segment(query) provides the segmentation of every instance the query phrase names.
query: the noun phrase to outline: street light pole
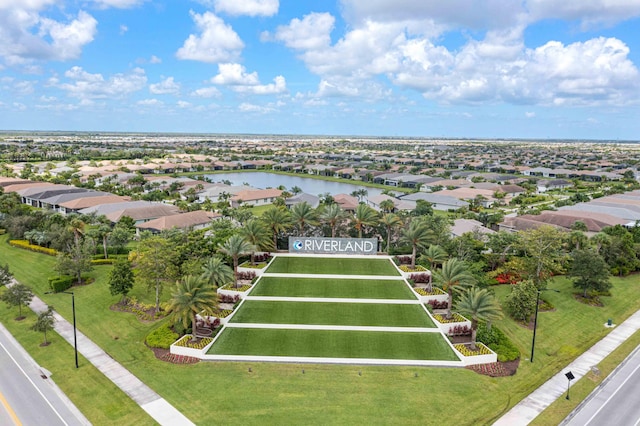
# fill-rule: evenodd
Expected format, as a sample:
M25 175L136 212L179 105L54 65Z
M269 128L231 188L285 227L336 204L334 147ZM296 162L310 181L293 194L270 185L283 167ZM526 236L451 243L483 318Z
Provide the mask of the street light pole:
M550 290L559 293L559 291L554 289L543 289L541 290L537 290L535 309L534 323L532 343L531 350L530 362L533 363L534 357L535 343L537 324L538 315L539 307L540 293L543 291Z
M74 344L75 360L75 364L76 368L79 368L78 358L77 339L76 315L75 308L75 297L74 292L70 291L61 291L60 293L70 294L72 297L72 308L73 324ZM50 292L45 292L45 294L56 294L52 291Z

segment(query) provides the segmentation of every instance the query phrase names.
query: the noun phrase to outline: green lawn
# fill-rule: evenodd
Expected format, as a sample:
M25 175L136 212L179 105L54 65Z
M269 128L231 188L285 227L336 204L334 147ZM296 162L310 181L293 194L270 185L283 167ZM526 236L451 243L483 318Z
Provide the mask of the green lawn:
M543 296L556 306L555 312L540 312L536 341L536 358L534 364L525 360L530 352L531 331L506 318L494 323L508 334L520 348L523 358L516 376L501 378L481 376L467 369L374 366L306 365L271 363L202 362L194 365L174 365L157 360L144 344L144 337L160 323L141 323L132 314L113 312L108 307L119 299L109 294L107 283L108 266L101 266L92 273L96 280L93 284L75 288L78 327L114 358L198 424L212 424L224 419L227 423L253 425L268 423L289 424L313 424L319 421L335 424L378 423L405 425L444 424L468 425L489 424L610 331L602 326L609 317L619 324L639 308L640 286L638 275L613 279L612 297L604 297L605 308L584 306L573 299L571 286L565 278L558 276L548 286L562 290L560 294L545 292ZM55 259L8 246L6 236L0 236L0 263L8 263L18 279L31 287L48 303L53 304L60 314L71 322L71 306L68 295L44 295ZM116 424L137 423L140 409L131 403L108 404L106 396L95 401L87 399L104 391L111 395L106 385L83 374L76 394L72 398L95 424ZM150 303L154 295L136 284L132 294ZM67 374L43 362L59 382ZM501 300L507 293L509 286L495 288ZM441 409L432 409L432 401L448 401ZM72 347L67 345L66 363L71 365ZM87 410L101 411L100 417L88 415ZM110 419L118 409L122 415L117 420ZM36 342L39 333L26 330ZM0 312L9 312L14 317L15 313L0 306ZM71 392L75 384L71 383L64 391ZM26 346L33 355L38 348ZM171 291L164 289L163 301ZM86 371L81 359L80 373Z
M310 274L316 275L325 274L359 275L380 276L399 276L399 273L392 263L387 259L338 258L305 257L276 257L266 271L268 273L275 273Z
M261 278L257 285L251 292L251 296L309 297L334 298L356 298L379 299L415 299L414 295L403 280L332 279L320 278L295 278L269 277L265 276Z
M274 329L251 329L227 328L208 352L210 354L321 357L362 358L424 360L458 360L440 333L408 333L310 330Z
M18 312L17 308L5 309L4 304L0 309L0 321L16 338L24 348L28 351L38 364L52 373L51 377L80 410L93 424L100 425L112 424L125 425L152 425L156 422L114 384L79 354L79 369L75 368L73 347L65 341L55 332L46 333L51 345L44 347L39 346L43 341L43 334L29 329L36 321L36 314L26 308L22 309L27 318L21 321L14 320Z
M258 301L246 300L231 321L237 323L307 324L322 325L376 326L399 327L419 327L436 328L421 305L391 304L345 303Z

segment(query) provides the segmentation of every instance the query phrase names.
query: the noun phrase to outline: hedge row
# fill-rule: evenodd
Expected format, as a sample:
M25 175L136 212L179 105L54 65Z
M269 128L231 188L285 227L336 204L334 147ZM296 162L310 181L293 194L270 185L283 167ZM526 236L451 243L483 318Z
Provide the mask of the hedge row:
M54 293L58 293L66 290L73 286L76 282L77 277L73 276L66 275L62 275L58 277L50 277L48 280L50 287ZM87 282L90 276L87 275L82 275L82 281Z
M57 256L58 252L57 250L49 248L31 244L26 240L10 240L9 243L12 246L29 250L35 252L42 253L53 256Z

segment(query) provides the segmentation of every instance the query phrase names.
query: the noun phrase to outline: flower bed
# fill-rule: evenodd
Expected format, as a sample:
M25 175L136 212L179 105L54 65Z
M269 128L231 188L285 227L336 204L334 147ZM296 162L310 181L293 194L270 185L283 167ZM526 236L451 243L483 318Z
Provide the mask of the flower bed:
M439 322L443 324L447 324L458 323L469 322L466 318L461 315L456 313L452 313L452 318L448 319L443 315L437 314L433 314L434 319Z
M408 273L425 272L428 270L421 265L417 265L413 268L410 267L410 265L400 265L399 268L402 272Z
M245 292L251 288L253 286L250 284L246 284L236 287L234 283L229 283L220 288L222 290L230 290L236 292ZM222 293L220 294L225 294L230 295L227 293ZM233 296L236 294L232 294L229 296Z
M155 305L138 302L136 298L132 297L127 300L125 304L118 303L112 306L113 310L124 312L129 312L135 314L140 320L147 321L153 321L167 315L167 311L161 307L159 311L155 313Z
M483 344L477 341L476 346L476 350L472 350L468 345L462 344L454 344L455 349L459 351L463 355L468 357L470 356L489 355L493 353L492 351Z
M447 297L448 297L447 293L442 290L441 289L436 287L432 287L431 291L428 291L426 288L418 287L413 290L418 294L422 296L438 296L443 295Z
M207 345L213 341L213 337L208 337L200 338L194 342L191 341L192 337L191 335L186 335L174 343L175 346L177 346L200 350L204 349Z
M477 350L471 350L467 345L461 344L457 344L453 347L461 354L463 361L466 366L470 365L481 364L489 364L497 362L497 356L495 352L494 352L483 344L479 342L476 343Z

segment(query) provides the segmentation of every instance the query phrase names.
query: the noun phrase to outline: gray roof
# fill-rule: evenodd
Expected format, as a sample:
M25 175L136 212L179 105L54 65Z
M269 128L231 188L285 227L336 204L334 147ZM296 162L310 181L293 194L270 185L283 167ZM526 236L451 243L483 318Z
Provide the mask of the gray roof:
M315 195L307 193L300 193L296 195L291 197L290 197L285 200L285 204L288 206L292 206L301 203L306 202L314 208L318 206L320 201L319 197Z
M433 204L441 204L450 205L456 207L466 207L470 204L468 202L449 196L431 193L417 192L410 194L401 197L402 200L408 200L412 201L423 200Z
M586 211L591 212L608 214L612 216L631 221L635 221L640 220L640 208L636 211L621 206L619 207L615 206L601 205L593 203L582 203L571 206L565 206L558 209L561 210Z
M90 190L89 191L70 193L59 194L45 199L41 199L41 202L53 205L57 205L65 202L75 200L75 199L92 197L113 195L105 192L94 191Z
M103 204L92 207L86 208L79 211L79 213L84 214L89 214L94 212L100 215L108 213L125 209L142 207L146 207L164 204L160 203L147 201L138 200L140 201L130 201L115 203Z

